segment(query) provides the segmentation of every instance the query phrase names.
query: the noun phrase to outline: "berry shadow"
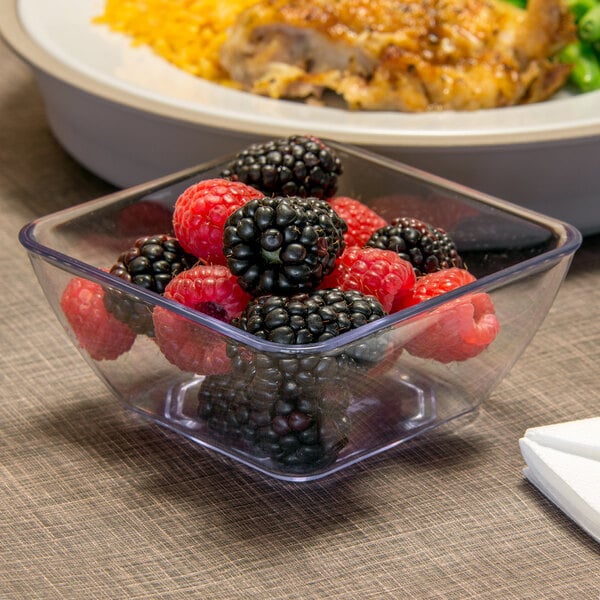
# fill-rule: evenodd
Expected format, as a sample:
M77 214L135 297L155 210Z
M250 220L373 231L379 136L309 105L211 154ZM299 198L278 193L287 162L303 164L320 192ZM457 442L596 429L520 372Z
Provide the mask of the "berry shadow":
M32 421L33 434L72 444L74 455L83 454L85 459L109 463L119 481L126 482L122 492L126 501L133 502L135 497L149 495L160 500L161 505L179 517L183 514L194 529L206 519L236 541L242 540L260 547L264 542L265 531L269 531L269 544L284 550L309 538L329 536L371 520L380 507L373 506L373 497L369 492L382 479L397 478L399 489L407 488L406 503L414 501L414 492L410 492L410 483L422 476L436 476L440 470L467 469L487 451L479 440L465 439L443 428L420 439L406 443L384 455L370 459L321 480L307 483L288 483L270 478L199 447L174 433L163 429L125 411L108 395L100 399L73 400L53 412L51 417Z

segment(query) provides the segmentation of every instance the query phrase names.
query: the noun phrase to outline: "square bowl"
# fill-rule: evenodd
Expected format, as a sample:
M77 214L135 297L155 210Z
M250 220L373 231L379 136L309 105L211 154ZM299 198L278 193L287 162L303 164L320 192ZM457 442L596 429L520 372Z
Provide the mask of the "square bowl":
M142 236L172 231L172 216L176 199L197 181L218 177L231 155L40 218L23 227L19 234L43 291L68 335L89 364L125 407L210 449L277 479L299 482L322 478L476 410L516 362L545 318L582 238L579 231L570 225L465 187L382 156L349 146L331 142L344 167L336 195L357 198L388 221L397 216L412 216L444 229L452 238L475 281L401 310L324 341L293 346L267 341L213 317L108 274L118 255ZM185 339L206 355L219 354L231 362L217 374L201 367L191 370L169 357L153 335L132 333L126 349L110 352L115 339L96 337L96 353L82 345L63 309L63 294L72 281L91 282L102 295L113 294L154 316L159 312L185 324ZM473 319L482 298L497 326L492 339L475 351L454 356L444 351L460 328L465 309ZM378 351L376 360L361 361L367 352Z

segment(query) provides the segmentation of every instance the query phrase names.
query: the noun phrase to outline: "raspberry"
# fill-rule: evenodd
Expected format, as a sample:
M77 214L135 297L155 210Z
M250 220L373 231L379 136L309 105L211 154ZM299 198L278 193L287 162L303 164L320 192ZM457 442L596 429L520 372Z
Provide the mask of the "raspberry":
M344 236L346 245L349 246L364 246L372 234L378 229L387 225L386 220L381 217L367 206L358 200L349 197L337 196L328 201L336 212L348 225L348 230Z
M491 299L486 293L479 293L450 303L435 311L434 323L410 341L404 348L411 354L423 358L430 358L446 363L453 361L462 361L478 355L492 343L499 330L499 325Z
M344 290L354 289L376 297L380 302L387 313L394 313L404 305L404 297L409 294L415 282L415 273L411 264L392 251L368 247L362 248L353 246L347 248L338 260L334 271L324 279L321 288L338 287Z
M154 326L157 344L167 359L184 371L206 374L225 373L229 368L229 360L226 354L226 342L218 333L212 333L206 328L162 307L156 307L153 313ZM170 299L227 323L239 316L250 299L249 295L240 288L236 279L224 265L198 265L187 271L181 273L170 282L164 292L164 297Z
M403 308L409 306L422 302L477 280L476 277L466 270L461 268L453 267L431 273L418 278L409 295L404 298Z
M411 354L423 358L430 358L446 363L453 361L461 361L478 355L493 342L499 330L499 324L493 303L489 295L485 293L476 293L452 301L432 312L433 323L411 340L404 348ZM406 305L412 305L429 299L457 288L475 280L474 276L461 269L453 268L423 276L414 286L411 298Z
M209 263L225 265L226 263L223 253L223 230L226 219L236 210L252 199L264 195L252 187L243 183L218 178L201 181L187 188L178 198L175 205L173 217L173 226L175 234L184 250Z
M98 361L103 360L114 360L129 350L135 341L136 335L130 328L108 312L104 305L104 289L98 284L83 278L76 277L70 280L62 294L60 304L64 314L81 348L87 351L91 358Z

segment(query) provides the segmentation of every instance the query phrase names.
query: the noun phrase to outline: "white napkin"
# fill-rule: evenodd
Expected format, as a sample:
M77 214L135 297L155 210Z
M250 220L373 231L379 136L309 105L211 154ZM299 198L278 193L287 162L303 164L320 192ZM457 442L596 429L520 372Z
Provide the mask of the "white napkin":
M520 449L527 466L523 472L526 478L576 523L600 543L600 417L577 421L573 421L528 429L519 441Z

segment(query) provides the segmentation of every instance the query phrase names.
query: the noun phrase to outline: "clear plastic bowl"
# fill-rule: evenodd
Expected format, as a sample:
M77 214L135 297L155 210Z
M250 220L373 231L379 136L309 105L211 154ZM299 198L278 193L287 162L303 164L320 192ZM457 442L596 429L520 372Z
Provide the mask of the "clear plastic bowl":
M447 230L477 281L321 343L287 346L265 341L221 321L111 276L105 270L140 236L171 231L171 213L177 198L188 186L200 180L217 177L230 156L139 186L118 192L33 221L20 231L20 240L28 252L38 280L64 328L89 364L125 407L200 444L270 476L287 481L312 481L391 449L416 436L476 410L516 362L545 318L581 241L580 232L572 226L363 150L332 143L345 165L337 194L359 198L386 219L403 215L414 216ZM130 350L113 360L94 360L79 344L61 308L61 296L70 279L82 277L146 305L151 312L157 306L187 320L190 331L209 352L235 348L235 355L253 365L268 365L269 378L304 389L295 406L286 408L270 386L261 394L249 382L248 369L236 367L216 380L207 373L183 371L166 359L153 337L138 334ZM471 358L444 362L408 351L414 338L425 335L447 307L466 302L476 294L486 294L492 302L499 325L499 332L488 347ZM310 429L293 439L280 430L275 436L271 422L284 410L293 410L300 421L310 419ZM346 359L383 341L385 352L379 364L366 366ZM200 409L211 396L198 396L210 380L223 410L211 419ZM325 365L337 365L330 377Z

